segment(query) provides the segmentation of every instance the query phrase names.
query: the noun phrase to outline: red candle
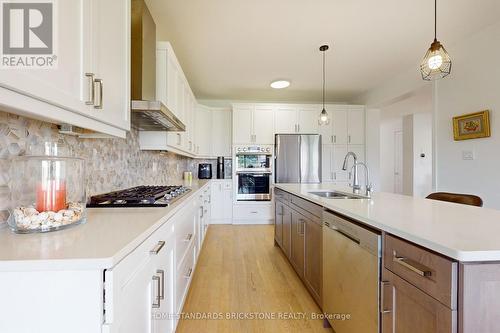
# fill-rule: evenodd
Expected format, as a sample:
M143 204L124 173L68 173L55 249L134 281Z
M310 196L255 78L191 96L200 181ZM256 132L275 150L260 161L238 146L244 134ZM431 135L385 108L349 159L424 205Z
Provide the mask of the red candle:
M41 183L37 184L36 193L36 210L39 212L53 211L54 212L67 208L66 199L66 189L65 182L61 180L51 180Z

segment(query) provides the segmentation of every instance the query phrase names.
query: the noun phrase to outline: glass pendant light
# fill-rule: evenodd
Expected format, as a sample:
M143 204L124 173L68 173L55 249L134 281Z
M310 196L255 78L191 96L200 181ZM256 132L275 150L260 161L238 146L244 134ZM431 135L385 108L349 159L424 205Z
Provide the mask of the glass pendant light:
M423 79L428 81L440 79L445 77L451 73L452 62L449 55L441 43L437 39L437 0L435 0L435 37L433 42L424 57L421 63L420 68Z
M323 54L323 78L322 99L322 103L323 107L319 118L319 125L327 125L330 123L330 119L328 114L325 108L325 58L325 54L329 47L328 45L322 45L319 49Z

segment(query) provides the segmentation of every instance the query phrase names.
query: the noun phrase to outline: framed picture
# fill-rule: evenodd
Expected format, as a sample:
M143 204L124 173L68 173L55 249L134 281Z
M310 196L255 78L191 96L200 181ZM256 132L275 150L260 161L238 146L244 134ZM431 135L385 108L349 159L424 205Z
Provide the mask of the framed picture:
M489 109L484 111L479 112L458 116L453 118L454 140L463 140L479 138L490 137Z

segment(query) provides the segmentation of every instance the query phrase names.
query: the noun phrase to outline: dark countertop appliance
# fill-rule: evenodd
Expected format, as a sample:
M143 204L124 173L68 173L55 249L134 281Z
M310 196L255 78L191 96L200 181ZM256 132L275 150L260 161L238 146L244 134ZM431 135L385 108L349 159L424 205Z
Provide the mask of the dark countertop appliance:
M198 166L198 179L212 179L212 165L209 163L200 163Z

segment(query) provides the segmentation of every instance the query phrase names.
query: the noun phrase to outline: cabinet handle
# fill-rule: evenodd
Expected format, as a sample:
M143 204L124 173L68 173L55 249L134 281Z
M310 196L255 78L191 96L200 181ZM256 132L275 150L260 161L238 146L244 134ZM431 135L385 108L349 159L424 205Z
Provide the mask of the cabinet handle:
M189 234L188 234L186 238L184 240L185 242L189 242L192 238L193 234L191 233Z
M156 296L155 297L155 301L153 301L152 306L154 308L160 308L160 302L161 302L159 293L160 289L160 277L155 275L152 278L153 282L156 282L157 287L157 291L158 291Z
M432 271L426 267L415 261L404 257L398 257L394 251L393 259L393 263L394 262L406 268L423 277L429 277L432 275Z
M337 172L333 172L333 179L336 180L337 180L336 173Z
M386 281L382 281L381 284L381 289L380 293L381 301L381 314L385 314L392 313L392 309L385 309L385 287L390 286L390 282Z
M192 148L192 141L189 141L189 149L191 152Z
M204 207L202 206L200 206L201 211L201 215L200 218L203 218L204 216Z
M164 246L165 245L165 241L159 241L155 247L150 251L150 255L151 254L157 255L161 250Z
M300 124L297 124L297 131L299 134L300 130Z
M94 73L85 73L86 78L87 76L88 82L88 92L89 100L85 101L85 104L88 105L94 105L95 101L94 79Z
M348 135L348 143L351 143L351 135Z
M188 273L184 276L187 280L188 279L191 277L193 269L192 271L192 269L191 267L188 271Z
M182 141L181 136L181 134L177 133L178 140L177 145L179 145L180 146L182 142L180 141Z
M333 138L333 143L336 143L336 135L334 135Z
M161 280L160 287L161 285L160 292L160 296L159 294L160 300L164 300L165 296L164 294L165 286L165 271L163 270L157 270L157 274L160 274Z
M332 135L331 134L330 139L331 143L334 143L334 136Z
M95 79L94 82L99 88L98 91L98 96L97 100L100 101L93 107L96 109L102 109L103 107L103 80L101 79Z

